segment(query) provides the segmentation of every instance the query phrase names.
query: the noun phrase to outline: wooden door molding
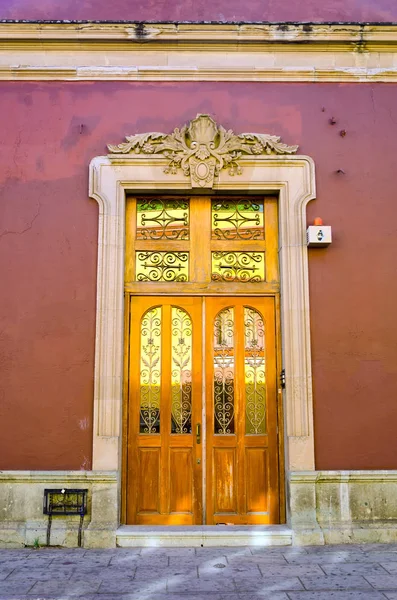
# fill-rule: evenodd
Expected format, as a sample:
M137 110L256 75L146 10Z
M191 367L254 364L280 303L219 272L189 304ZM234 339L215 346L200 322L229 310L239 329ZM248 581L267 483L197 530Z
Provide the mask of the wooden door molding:
M279 198L279 250L281 273L281 314L283 361L288 383L284 395L286 426L286 467L290 470L314 470L314 453L308 277L306 237L306 204L315 197L315 172L313 160L306 156L250 155L239 158L241 174L231 174L225 169L221 170L214 183L212 190L226 194L232 192L263 194L276 193ZM99 156L92 160L90 167L89 195L99 203L99 222L94 407L93 470L121 470L121 432L123 357L123 318L125 219L125 193L187 192L191 190L190 181L180 169L175 173L164 173L169 161L162 156L134 153L126 155Z
M135 297L130 295L127 357L129 388L125 415L126 425L126 452L124 484L128 490L125 496L125 523L152 525L193 525L202 523L202 444L197 440L196 427L201 423L202 407L202 321L202 299L198 297Z
M277 423L277 346L275 297L258 298L236 297L206 298L206 423L207 458L206 523L261 524L274 524L280 522L280 502Z

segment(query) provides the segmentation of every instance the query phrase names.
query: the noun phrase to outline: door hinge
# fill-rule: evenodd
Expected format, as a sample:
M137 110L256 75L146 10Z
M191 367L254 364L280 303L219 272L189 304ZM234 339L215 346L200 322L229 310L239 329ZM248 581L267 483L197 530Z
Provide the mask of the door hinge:
M282 369L280 373L280 385L282 389L285 389L286 385L286 376L285 369Z

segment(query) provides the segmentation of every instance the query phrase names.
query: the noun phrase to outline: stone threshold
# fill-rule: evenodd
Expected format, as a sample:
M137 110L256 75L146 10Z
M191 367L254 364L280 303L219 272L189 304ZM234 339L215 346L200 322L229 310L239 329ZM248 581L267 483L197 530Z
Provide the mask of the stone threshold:
M123 525L116 530L116 546L121 547L206 547L227 546L231 547L254 546L288 546L292 544L292 530L286 525L262 525L248 526L230 525L209 526L205 525L199 526L155 526Z

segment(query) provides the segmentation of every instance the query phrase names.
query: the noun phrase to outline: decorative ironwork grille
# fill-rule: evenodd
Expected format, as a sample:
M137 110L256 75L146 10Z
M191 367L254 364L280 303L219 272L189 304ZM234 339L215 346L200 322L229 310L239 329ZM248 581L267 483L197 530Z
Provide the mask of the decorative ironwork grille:
M171 240L189 240L189 201L182 199L141 198L137 200L137 231L136 236L138 240L156 240L165 238Z
M266 386L265 363L265 335L264 322L259 312L251 307L244 307L245 349L244 365L245 369L246 433L247 434L266 434Z
M234 380L235 376L234 337L234 308L226 308L218 313L214 322L214 434L234 434Z
M152 434L156 434L160 433L160 401L161 367L161 324L162 316L161 307L155 307L146 312L143 316L141 322L140 351L140 433Z
M148 281L187 282L189 277L189 252L148 251L136 251L136 281Z
M172 361L171 426L171 433L180 434L191 433L192 403L192 323L187 311L177 307L172 307L171 317L172 321Z
M212 238L232 240L236 239L243 240L251 240L264 239L264 204L263 200L256 201L245 199L246 200L236 199L237 200L229 199L225 200L212 200Z
M241 282L246 283L265 281L265 252L239 252L217 251L212 253L212 273L211 277L213 281Z
M87 511L87 489L44 489L43 514L48 515L85 515Z

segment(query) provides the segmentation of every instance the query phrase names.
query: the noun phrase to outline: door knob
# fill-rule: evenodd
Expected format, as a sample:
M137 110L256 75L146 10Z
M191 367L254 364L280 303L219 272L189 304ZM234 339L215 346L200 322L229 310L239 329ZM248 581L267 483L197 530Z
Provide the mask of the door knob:
M196 428L196 438L197 444L200 444L201 442L201 424L199 423L197 423Z

